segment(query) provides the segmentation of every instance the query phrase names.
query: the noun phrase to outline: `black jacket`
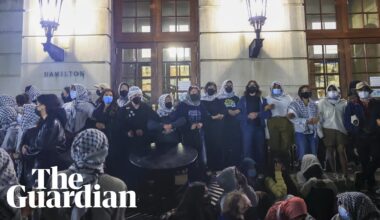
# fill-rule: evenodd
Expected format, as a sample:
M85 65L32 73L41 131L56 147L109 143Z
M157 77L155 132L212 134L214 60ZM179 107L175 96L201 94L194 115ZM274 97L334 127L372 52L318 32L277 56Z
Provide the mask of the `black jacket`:
M60 121L56 118L49 118L49 117L44 120L41 120L36 128L34 137L30 137L34 140L28 140L29 144L27 152L25 156L34 159L34 168L39 169L43 169L50 168L53 166L58 166L58 169L61 170L66 169L71 163L71 159L69 155L70 151L65 148L65 134L64 129Z

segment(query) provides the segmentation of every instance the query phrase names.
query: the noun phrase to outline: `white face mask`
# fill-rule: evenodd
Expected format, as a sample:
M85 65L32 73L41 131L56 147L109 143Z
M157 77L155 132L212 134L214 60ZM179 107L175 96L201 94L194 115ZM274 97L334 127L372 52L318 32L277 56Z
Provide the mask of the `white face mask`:
M369 92L367 91L359 91L358 94L361 100L362 99L367 99L369 96Z
M328 98L333 99L337 99L339 97L339 93L336 91L328 91L327 96L328 94Z

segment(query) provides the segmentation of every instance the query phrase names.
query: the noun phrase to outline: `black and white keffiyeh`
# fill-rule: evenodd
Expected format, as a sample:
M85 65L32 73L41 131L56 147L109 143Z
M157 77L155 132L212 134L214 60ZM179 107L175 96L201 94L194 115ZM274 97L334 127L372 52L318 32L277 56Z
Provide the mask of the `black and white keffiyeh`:
M131 101L133 97L134 98L137 94L138 95L141 97L143 96L143 93L141 89L137 86L131 86L129 89L128 96L128 100Z
M2 130L7 130L11 124L17 120L17 113L15 109L15 108L8 106L3 106L1 107L0 108L0 126Z
M229 93L227 91L226 93L225 86L228 82L233 82L229 79L228 79L223 82L219 91L218 98L221 99L226 99L231 98L235 96L235 92L233 91Z
M350 213L351 219L365 219L370 216L369 215L377 213L380 217L380 213L370 198L364 194L360 192L345 192L337 195L338 203L340 205L341 205Z
M174 111L174 109L173 107L171 108L170 109L165 106L165 101L166 97L170 96L172 101L173 101L173 97L169 94L164 94L160 96L158 102L158 106L157 113L160 117L164 117L169 115L170 113Z
M88 91L83 85L79 84L73 84L73 85L75 88L77 95L77 96L73 102L76 103L85 102L89 102L90 99L88 95Z
M40 118L39 115L38 115L35 113L36 105L32 104L25 104L23 107L24 110L22 111L24 112L22 118L21 123L21 127L22 131L25 131L36 126Z
M71 155L74 163L69 169L74 171L83 175L83 184L91 184L97 180L97 176L93 174L104 173L103 169L105 160L108 154L108 148L109 146L107 138L104 133L96 129L86 129L78 134L75 138L72 145L71 150ZM87 173L87 171L91 171L91 173ZM85 171L85 173L82 172Z
M318 109L316 104L311 99L309 102L307 107L302 100L298 97L296 98L295 98L293 102L289 105L289 109L293 110L296 114L297 112L298 117L303 118L308 118L317 117L318 115Z
M74 164L70 166L69 170L82 176L83 180L78 186L78 187L89 184L94 185L98 183L99 175L100 174L104 173L104 166L105 160L108 154L108 141L104 133L96 129L88 129L79 133L75 138L72 145L71 152L72 159L74 160ZM88 209L84 208L74 207L71 214L71 220L80 220L82 216L84 216Z
M9 95L2 94L1 96L0 94L0 107L7 106L16 107L17 105L15 98Z
M76 132L75 124L77 115L77 111L82 112L86 112L90 101L90 99L88 95L88 91L83 85L79 84L73 84L74 87L77 94L77 97L72 101L63 105L63 107L66 112L67 122L66 127L69 131L74 132Z
M26 91L25 92L28 96L30 101L33 102L35 102L36 101L38 96L41 94L39 89L36 87L32 85L31 85L27 87L31 87Z
M12 159L9 155L4 149L0 148L0 200L2 200L6 201L6 197L8 189L12 186L18 184L18 182Z

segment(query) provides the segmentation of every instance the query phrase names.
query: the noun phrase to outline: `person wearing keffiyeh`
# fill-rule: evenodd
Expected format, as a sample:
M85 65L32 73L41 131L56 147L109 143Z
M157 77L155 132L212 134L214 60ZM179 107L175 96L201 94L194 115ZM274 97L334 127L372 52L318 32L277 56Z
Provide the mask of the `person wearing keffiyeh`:
M36 100L39 95L41 94L39 90L39 89L32 85L30 85L26 87L24 92L28 95L29 99L30 102L32 103L36 103L37 100Z
M20 209L16 209L9 206L7 200L7 195L8 189L12 186L19 184L16 175L14 168L12 159L4 149L0 148L0 219L17 220L21 219L21 214ZM15 197L16 205L18 205L18 201L17 197L20 196L19 191L15 191Z
M74 100L64 104L63 107L65 109L67 117L67 122L65 128L69 133L67 142L70 146L71 141L72 143L73 136L85 128L87 120L91 118L95 107L91 102L90 104L90 98L89 98L87 89L83 85L79 84L73 84L70 88L70 97Z
M369 197L364 194L360 192L343 192L345 193L338 194L337 197L338 213L330 220L375 220L380 219L380 213L376 206Z
M166 147L176 146L180 141L180 134L178 130L181 126L183 126L186 122L185 118L182 117L177 119L174 116L174 110L173 103L174 101L172 95L168 94L164 94L159 97L157 113L159 117L149 119L148 124L148 130L152 131L155 137L156 143L157 141L158 146L168 146Z
M158 104L157 114L161 117L163 117L167 116L174 111L173 104L173 100L174 102L172 95L168 94L164 94L159 97Z
M308 85L304 85L299 88L298 93L298 97L293 100L290 104L288 108L288 116L293 124L295 131L295 140L297 147L298 160L301 161L303 156L310 153L316 155L317 155L318 143L317 128L318 130L319 117L318 108L315 102L311 98L312 94Z
M6 106L15 107L17 106L17 103L15 98L9 95L1 94L0 97L0 107Z
M0 109L0 146L6 144L4 143L7 135L8 129L12 127L17 125L17 113L14 107L8 106L1 106Z
M77 183L77 188L88 184L92 185L99 184L101 191L112 191L117 193L123 191L127 191L127 185L119 179L104 173L104 165L108 152L108 146L109 148L107 137L101 131L94 129L86 129L78 134L73 141L71 148L71 155L74 161L74 163L66 170L61 172L69 176L75 173L80 174L83 178L83 182ZM82 217L87 219L98 220L121 220L125 219L125 208L120 208L116 209L110 208L98 208L90 209L75 207L75 206L70 209L45 209L44 212L45 219L68 220L80 220ZM109 194L103 195L102 193L101 197L101 201L108 198Z

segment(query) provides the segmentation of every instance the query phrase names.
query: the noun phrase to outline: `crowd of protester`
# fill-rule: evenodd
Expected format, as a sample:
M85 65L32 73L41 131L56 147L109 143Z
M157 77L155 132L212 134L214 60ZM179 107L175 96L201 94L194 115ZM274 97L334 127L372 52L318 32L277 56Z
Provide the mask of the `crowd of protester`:
M246 220L254 219L277 220L319 219L364 220L380 219L380 213L369 197L360 191L376 192L375 170L380 166L380 96L366 82L354 81L350 84L347 99L343 99L342 93L337 85L329 85L326 89L326 97L319 100L313 100L311 88L306 85L300 86L296 97L289 96L280 82L273 82L269 89L269 95L265 98L258 83L252 80L247 83L243 96L237 97L232 80L225 80L219 90L214 82L208 82L203 89L193 85L176 100L173 94L162 94L158 100L158 108L154 110L144 97L139 87L121 83L115 92L106 83L95 84L97 99L93 102L87 88L79 84L74 84L64 88L60 98L53 94L42 94L34 85L26 86L24 93L14 97L4 94L0 96L0 219L19 219L30 214L30 210L17 210L6 204L6 193L11 185L24 184L29 191L35 187L37 180L32 174L31 169L46 169L56 165L60 171L69 174L78 173L84 176L84 184L99 184L105 190L117 192L138 187L140 174L128 159L131 152L147 150L153 142L158 147L175 147L180 143L186 147L194 148L198 153L197 161L190 167L188 188L178 206L161 218L179 220ZM71 209L41 210L42 219L125 219L124 209L104 209L84 210L77 207ZM355 192L340 192L334 181L325 174L327 170L344 180L348 178L348 162L357 162L361 170L355 177ZM215 176L217 183L224 191L216 207L211 206L207 186L210 176ZM298 172L293 179L290 174L295 168ZM324 154L320 154L321 141L324 147Z

